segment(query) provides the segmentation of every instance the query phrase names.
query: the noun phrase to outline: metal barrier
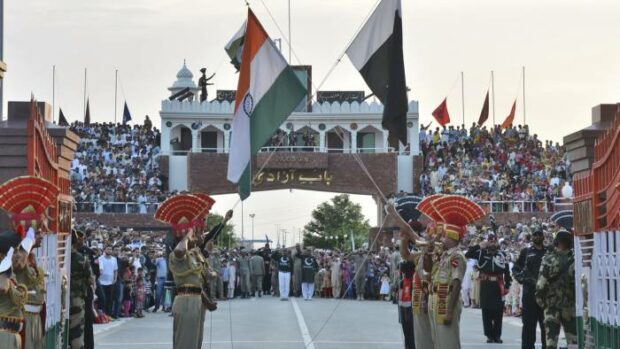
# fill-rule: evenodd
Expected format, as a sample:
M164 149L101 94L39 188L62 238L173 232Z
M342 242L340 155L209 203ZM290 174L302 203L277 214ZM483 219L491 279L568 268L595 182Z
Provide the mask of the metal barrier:
M488 212L493 213L524 213L547 212L555 212L554 202L542 201L478 201L476 202Z
M148 203L126 202L79 202L75 204L75 212L86 213L95 213L99 214L104 213L139 214L154 214L161 203Z

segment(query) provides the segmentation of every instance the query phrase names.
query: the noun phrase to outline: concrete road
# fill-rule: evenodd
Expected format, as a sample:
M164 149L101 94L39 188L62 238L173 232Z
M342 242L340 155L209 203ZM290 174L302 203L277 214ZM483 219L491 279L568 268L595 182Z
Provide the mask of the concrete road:
M219 302L219 309L215 312L206 314L203 348L227 349L258 348L280 349L289 348L314 348L318 349L355 348L390 349L403 348L401 331L398 323L396 306L388 302L343 300L339 302L332 299L316 299L308 302L301 299L281 300L267 296L262 298ZM144 318L131 320L97 334L95 340L97 348L161 349L172 347L172 317L162 312L148 315ZM502 348L520 348L521 319L517 318L504 318L503 344L487 344L482 332L481 311L466 309L461 319L462 348L483 348L487 349Z

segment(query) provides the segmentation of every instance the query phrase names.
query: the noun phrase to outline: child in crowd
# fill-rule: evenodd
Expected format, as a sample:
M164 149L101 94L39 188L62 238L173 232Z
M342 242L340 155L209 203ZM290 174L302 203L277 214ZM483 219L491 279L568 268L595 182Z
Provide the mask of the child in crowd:
M137 277L136 282L136 286L134 292L136 305L135 303L135 315L138 319L144 317L143 312L144 305L146 292L145 287L145 281L142 268L139 268Z
M390 285L390 279L387 273L383 273L382 277L381 278L381 283L380 294L384 300L389 301Z

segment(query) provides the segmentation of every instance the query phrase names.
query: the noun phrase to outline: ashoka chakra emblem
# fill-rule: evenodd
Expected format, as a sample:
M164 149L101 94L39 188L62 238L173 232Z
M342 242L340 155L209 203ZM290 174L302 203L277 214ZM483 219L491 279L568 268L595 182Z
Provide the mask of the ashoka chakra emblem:
M250 117L253 110L254 103L252 95L248 93L244 98L243 103L243 108L245 113Z

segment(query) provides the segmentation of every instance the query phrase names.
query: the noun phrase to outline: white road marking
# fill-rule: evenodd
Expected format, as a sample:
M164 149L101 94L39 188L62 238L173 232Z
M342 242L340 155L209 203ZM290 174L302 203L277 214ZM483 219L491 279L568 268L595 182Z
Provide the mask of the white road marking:
M304 347L307 349L314 349L314 344L312 343L312 339L310 335L308 327L306 325L305 321L295 298L291 297L290 299L293 306L298 323L304 342Z

